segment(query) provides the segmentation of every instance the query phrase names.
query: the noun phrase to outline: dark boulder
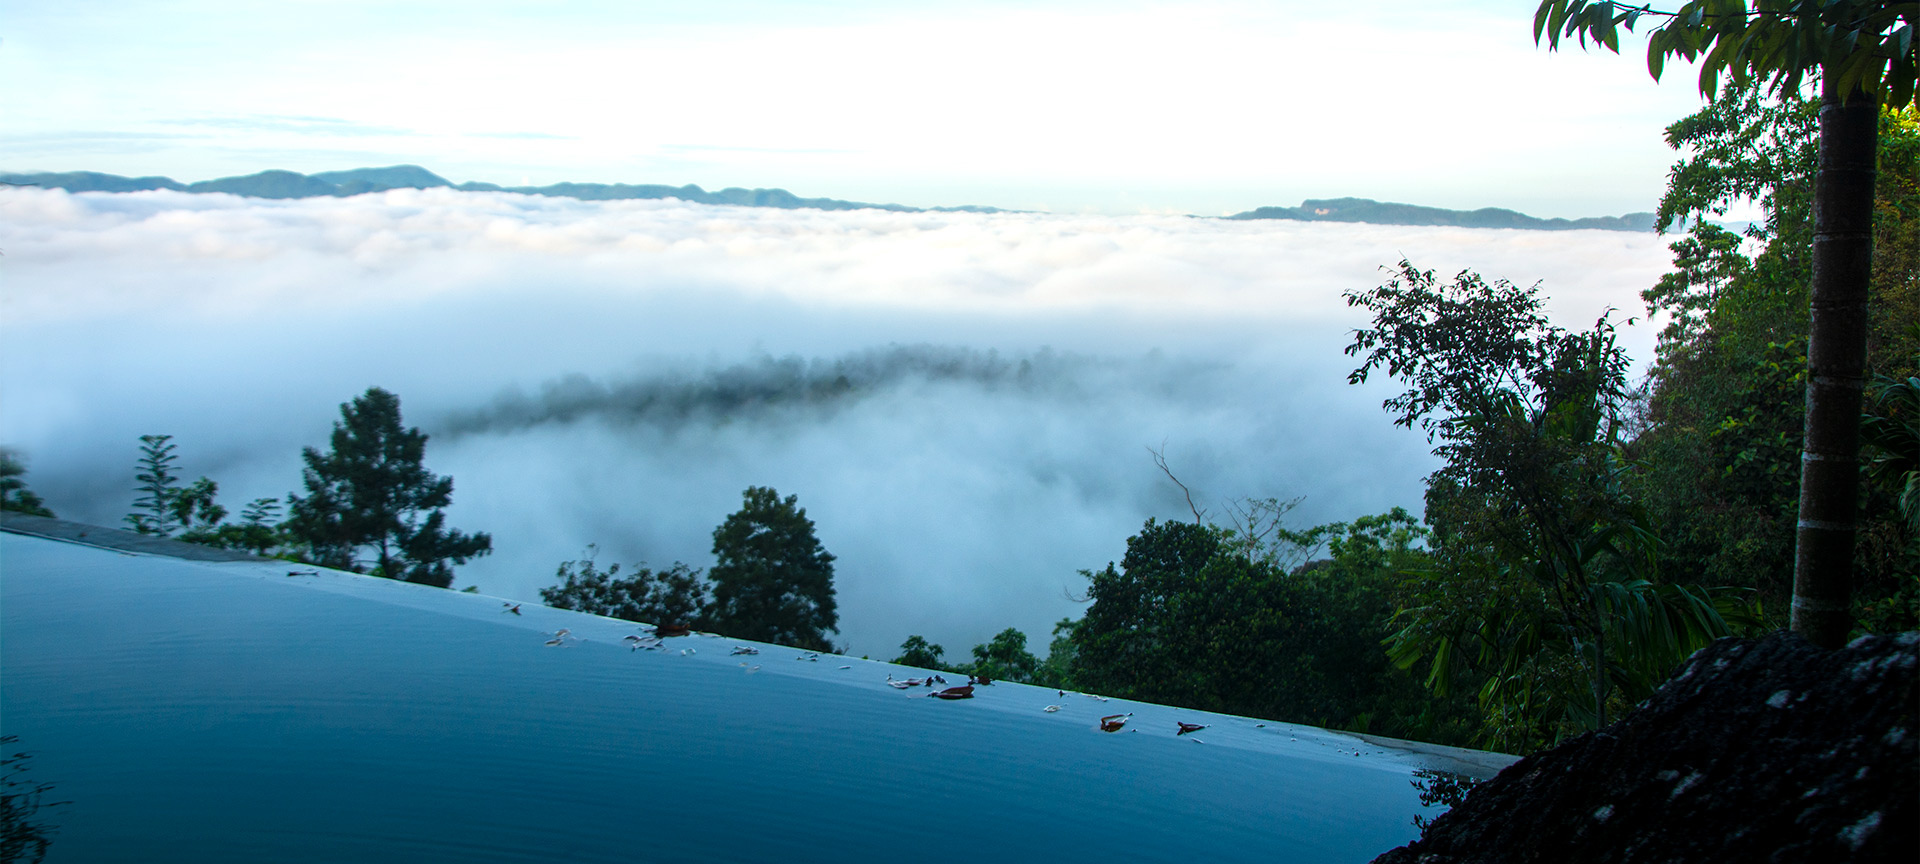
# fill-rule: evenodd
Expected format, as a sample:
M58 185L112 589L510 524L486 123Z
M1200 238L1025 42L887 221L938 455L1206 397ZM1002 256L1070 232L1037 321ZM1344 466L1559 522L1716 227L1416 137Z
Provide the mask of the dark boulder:
M1460 805L1434 821L1420 840L1377 857L1373 864L1449 864L1471 862L1913 862L1920 859L1920 755L1916 747L1916 715L1920 711L1920 680L1915 676L1920 633L1865 637L1838 651L1822 651L1795 635L1782 633L1755 640L1722 639L1688 659L1655 696L1616 723L1515 763L1472 791Z

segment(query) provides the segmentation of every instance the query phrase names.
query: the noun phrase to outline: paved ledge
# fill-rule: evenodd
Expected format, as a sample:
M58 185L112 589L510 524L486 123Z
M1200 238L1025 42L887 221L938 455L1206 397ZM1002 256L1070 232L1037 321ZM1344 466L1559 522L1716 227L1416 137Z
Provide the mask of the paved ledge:
M1380 747L1416 754L1428 763L1428 767L1463 775L1478 780L1488 780L1510 765L1519 761L1523 757L1490 751L1483 751L1437 744L1350 732L1338 732Z
M258 561L267 560L243 551L223 549L132 532L52 518L33 516L10 511L0 511L0 531L21 534L127 552L197 561Z

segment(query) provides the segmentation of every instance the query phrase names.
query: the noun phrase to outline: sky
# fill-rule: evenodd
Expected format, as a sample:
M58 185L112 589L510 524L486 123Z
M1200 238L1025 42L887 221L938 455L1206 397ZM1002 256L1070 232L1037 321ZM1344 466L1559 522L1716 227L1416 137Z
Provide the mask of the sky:
M1367 318L1341 295L1378 285L1401 257L1445 275L1465 269L1540 287L1554 320L1579 329L1613 306L1618 321L1641 312L1637 294L1666 270L1668 239L1647 232L1498 230L1140 216L786 210L428 190L284 201L166 192L111 194L16 188L0 198L0 442L25 455L28 483L62 518L115 527L131 509L139 435L172 434L183 481L207 475L234 513L254 498L302 494L300 449L324 446L341 404L377 385L400 395L405 422L427 432L426 468L455 479L450 525L493 534L495 553L458 568L455 586L535 603L562 561L710 567L712 533L755 484L797 497L835 561L841 643L857 655L891 658L910 633L946 646L953 658L1012 625L1043 655L1053 622L1084 612L1082 571L1115 562L1146 519L1193 519L1183 495L1153 464L1157 449L1211 519L1242 498L1299 499L1294 528L1421 505L1422 478L1437 465L1423 434L1395 427L1380 406L1392 382L1350 386L1344 347ZM1623 347L1644 361L1653 333L1644 323L1622 329Z
M1674 159L1660 131L1701 104L1688 69L1674 66L1660 85L1649 77L1639 42L1627 38L1622 55L1535 47L1530 3L1405 0L1366 3L1025 0L1018 2L669 2L490 0L404 2L13 0L0 22L0 171L94 171L200 180L277 168L307 172L417 163L453 180L543 184L564 181L787 188L799 195L925 206L973 204L1061 213L1218 215L1312 199L1352 196L1460 209L1500 206L1548 218L1651 211Z

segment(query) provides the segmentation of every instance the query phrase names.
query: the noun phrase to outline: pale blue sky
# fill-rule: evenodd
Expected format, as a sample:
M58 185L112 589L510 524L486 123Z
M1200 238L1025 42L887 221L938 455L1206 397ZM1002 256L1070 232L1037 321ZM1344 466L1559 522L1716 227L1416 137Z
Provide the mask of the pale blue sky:
M1059 211L1223 213L1345 194L1457 208L1504 206L1543 216L1601 215L1651 209L1674 157L1660 130L1702 103L1684 67L1656 86L1636 45L1621 55L1535 49L1528 2L1326 4L1293 2L700 2L310 2L14 0L0 22L0 170L95 170L196 180L279 167L309 172L406 162L421 164L457 182L619 182L783 187L804 195L928 205L980 204Z

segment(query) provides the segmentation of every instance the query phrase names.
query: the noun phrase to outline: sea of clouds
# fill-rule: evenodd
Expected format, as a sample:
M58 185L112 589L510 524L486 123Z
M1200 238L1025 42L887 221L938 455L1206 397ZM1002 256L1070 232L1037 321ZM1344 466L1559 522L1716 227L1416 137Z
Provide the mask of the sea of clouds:
M1619 232L1545 232L1189 218L782 210L409 189L350 198L279 201L161 192L112 195L9 188L0 198L0 442L25 454L29 484L64 518L116 526L132 504L138 435L173 434L186 478L213 477L228 507L300 490L300 448L324 445L341 403L376 385L400 394L407 422L430 432L427 467L456 478L452 525L493 533L496 553L459 569L457 585L526 601L594 543L601 562L710 565L711 532L754 484L797 495L836 562L842 641L855 653L889 658L907 634L921 633L957 655L1006 626L1020 627L1041 654L1054 620L1079 614L1080 569L1104 567L1148 517L1192 519L1182 493L1153 464L1154 447L1211 512L1239 496L1306 498L1292 517L1299 526L1420 504L1421 479L1435 464L1423 435L1395 427L1379 407L1391 384L1348 385L1344 345L1367 318L1341 295L1377 285L1396 261L1541 285L1558 323L1582 328L1609 307L1640 316L1637 294L1667 268L1666 238ZM1649 356L1654 331L1644 323L1621 332L1636 359Z

